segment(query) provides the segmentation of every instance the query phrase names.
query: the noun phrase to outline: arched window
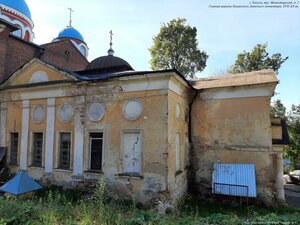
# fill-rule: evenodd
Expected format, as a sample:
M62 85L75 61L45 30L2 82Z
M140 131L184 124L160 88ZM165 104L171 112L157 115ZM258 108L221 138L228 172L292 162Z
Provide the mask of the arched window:
M25 32L24 40L29 41L30 41L30 35L28 31Z

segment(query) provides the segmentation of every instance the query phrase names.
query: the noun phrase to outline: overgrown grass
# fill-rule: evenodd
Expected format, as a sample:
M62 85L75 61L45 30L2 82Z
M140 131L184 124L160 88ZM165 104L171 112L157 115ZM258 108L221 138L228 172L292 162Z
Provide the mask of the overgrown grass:
M56 187L52 187L39 192L32 198L27 200L15 199L6 199L0 196L0 225L9 224L29 224L46 225L67 224L90 225L94 224L99 225L180 225L199 225L220 224L224 225L253 224L300 224L300 211L291 207L268 208L264 208L252 206L232 207L216 203L202 203L190 200L184 202L169 213L165 215L159 214L155 208L142 209L135 201L127 202L114 201L108 197L103 180L98 183L97 191L91 196L83 196L77 192L68 190L64 191Z

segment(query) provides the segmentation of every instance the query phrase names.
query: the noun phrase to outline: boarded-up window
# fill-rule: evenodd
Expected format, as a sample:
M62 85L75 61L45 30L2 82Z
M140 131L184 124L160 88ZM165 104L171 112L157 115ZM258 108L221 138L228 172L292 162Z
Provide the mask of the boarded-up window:
M19 138L18 133L14 132L13 131L10 135L10 142L11 140L10 147L10 164L15 165L17 164L18 158L18 143L19 139L17 138Z
M101 170L102 168L102 160L103 142L103 133L90 133L89 139L90 153L90 169L93 170Z
M42 162L43 144L43 133L39 132L35 132L34 134L33 132L33 138L32 149L33 153L32 166L42 167Z
M59 148L59 166L57 166L61 169L70 169L71 150L71 133L67 132L63 132L65 133L60 133L60 136L59 141L60 139Z
M135 175L140 175L141 173L141 133L139 132L124 132L123 135L123 172Z

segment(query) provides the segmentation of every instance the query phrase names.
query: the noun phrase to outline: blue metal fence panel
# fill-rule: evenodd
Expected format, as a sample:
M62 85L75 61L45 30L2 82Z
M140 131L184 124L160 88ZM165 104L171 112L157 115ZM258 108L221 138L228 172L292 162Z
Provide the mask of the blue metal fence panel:
M252 197L256 197L256 185L255 168L255 164L227 164L215 163L214 166L212 187L213 193L218 194L237 196Z

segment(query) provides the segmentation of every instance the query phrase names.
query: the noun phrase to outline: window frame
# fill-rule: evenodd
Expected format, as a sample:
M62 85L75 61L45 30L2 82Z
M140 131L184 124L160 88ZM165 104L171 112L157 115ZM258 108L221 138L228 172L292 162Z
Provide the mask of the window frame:
M9 133L9 165L17 166L19 163L19 155L20 139L20 132L16 131L12 131L10 132ZM14 162L12 162L12 150L11 152L12 146L12 134L17 134L18 136L17 142L16 157L16 161Z
M70 132L59 132L59 136L58 151L58 164L57 168L63 170L70 170L71 168L71 163L72 147L72 133ZM62 135L65 135L66 133L69 137L69 141L68 146L69 153L68 159L69 157L69 163L68 161L69 166L67 167L61 166L63 165L62 160L62 148L63 150L62 141Z
M104 160L105 144L105 134L104 130L93 130L88 132L88 164L88 171L95 172L102 172L103 170ZM100 170L94 169L91 168L91 158L92 154L91 147L91 137L90 137L92 133L102 133L102 141L101 160L101 168Z
M30 141L31 145L30 159L31 165L29 166L34 167L44 167L44 152L45 146L44 148L45 144L45 132L43 131L32 131L31 134L31 143ZM41 159L41 163L39 166L38 164L34 162L34 157L35 153L34 148L34 134L37 134L38 133L42 134L42 142Z
M73 160L73 132L69 130L59 130L61 131L57 131L56 142L56 158L55 169L60 170L68 171L72 171L73 165L72 158ZM64 168L60 166L61 142L61 134L63 133L69 133L70 135L70 155L69 164L69 168Z

